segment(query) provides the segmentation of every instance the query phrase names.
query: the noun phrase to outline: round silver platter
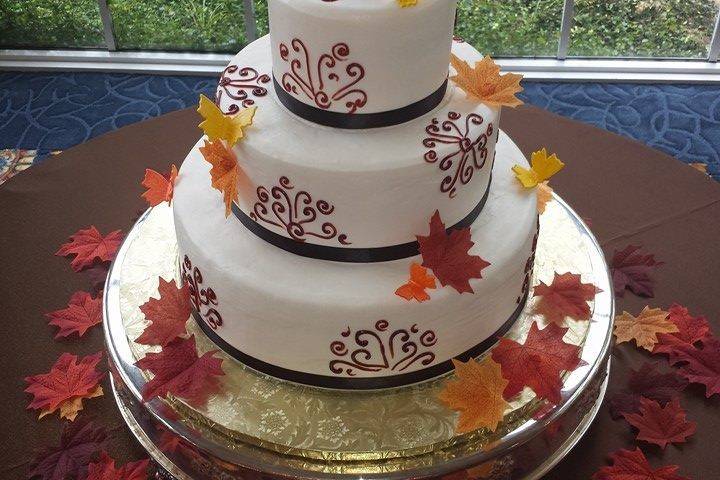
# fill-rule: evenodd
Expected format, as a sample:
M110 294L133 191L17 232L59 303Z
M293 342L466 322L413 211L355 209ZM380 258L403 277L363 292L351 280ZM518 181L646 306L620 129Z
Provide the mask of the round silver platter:
M178 278L177 250L171 208L164 204L147 211L129 233L111 269L105 293L104 327L111 368L112 389L120 410L132 433L160 467L159 477L200 480L211 479L235 480L288 478L319 479L429 479L528 480L540 478L565 456L590 426L602 402L607 383L614 306L612 285L602 251L584 222L556 195L540 218L540 233L532 284L552 281L553 273L581 273L583 281L602 289L591 304L591 321L564 320L568 329L564 341L577 344L585 364L563 377L562 401L553 407L543 403L527 388L512 401L503 421L495 433L483 430L461 435L454 432L457 415L436 398L452 374L417 385L372 392L342 392L305 387L261 375L223 354L223 392L210 398L207 405L197 409L173 397L143 402L140 393L148 378L134 363L152 349L134 342L148 323L138 308L157 292L157 277ZM532 296L508 337L522 341L533 321L544 327L544 319L535 313ZM191 321L187 329L196 336L200 353L216 348Z

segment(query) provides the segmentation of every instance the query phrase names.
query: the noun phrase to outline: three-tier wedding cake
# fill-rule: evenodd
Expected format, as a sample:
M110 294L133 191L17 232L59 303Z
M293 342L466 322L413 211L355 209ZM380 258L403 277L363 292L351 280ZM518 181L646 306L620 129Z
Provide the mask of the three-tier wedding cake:
M173 205L183 280L189 284L195 319L210 338L226 352L251 368L286 380L327 388L370 389L404 385L430 379L453 369L452 359L466 360L482 353L507 331L522 310L528 294L538 228L535 190L524 189L511 170L514 165L527 165L523 154L500 129L500 107L472 96L453 79L457 69L450 67L451 54L470 65L484 59L473 47L453 36L456 0L269 0L270 34L245 47L222 73L214 101L221 114L245 122L234 142L208 136L201 139L186 158L176 182Z

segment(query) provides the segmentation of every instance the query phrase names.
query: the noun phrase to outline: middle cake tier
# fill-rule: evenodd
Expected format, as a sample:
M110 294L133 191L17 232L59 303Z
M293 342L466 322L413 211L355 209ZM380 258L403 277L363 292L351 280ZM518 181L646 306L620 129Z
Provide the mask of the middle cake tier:
M200 141L185 160L176 183L173 205L179 248L179 258L184 280L189 284L197 321L210 338L229 354L256 370L291 381L328 388L364 389L383 388L408 384L431 378L452 370L452 358L468 359L485 351L510 327L523 307L528 290L538 229L535 190L525 190L512 175L511 166L528 164L522 154L509 138L501 133L498 143L494 179L487 203L469 229L474 246L469 250L491 264L482 271L482 278L469 280L473 293L459 293L450 286L429 291L431 298L425 302L407 301L394 292L408 280L411 263L423 263L420 256L380 263L347 263L319 260L291 254L259 238L231 214L227 219L221 193L210 187L210 165L199 152ZM428 235L432 206L415 205L424 220L413 227L412 235ZM368 238L378 230L368 221Z

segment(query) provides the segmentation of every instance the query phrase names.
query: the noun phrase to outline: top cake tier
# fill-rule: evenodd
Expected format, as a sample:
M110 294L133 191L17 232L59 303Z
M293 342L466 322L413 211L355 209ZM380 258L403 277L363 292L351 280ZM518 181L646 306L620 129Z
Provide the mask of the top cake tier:
M402 123L425 114L437 106L444 96L448 73L448 64L457 0L422 0L410 7L403 8L398 0L268 0L273 63L273 74L279 98L291 112L316 123L339 128L375 128Z

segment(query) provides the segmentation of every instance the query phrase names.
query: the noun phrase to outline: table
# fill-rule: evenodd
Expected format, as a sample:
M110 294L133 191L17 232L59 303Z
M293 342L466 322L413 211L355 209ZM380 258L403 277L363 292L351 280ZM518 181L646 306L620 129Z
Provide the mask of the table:
M67 260L53 255L59 245L78 229L94 224L104 233L120 228L127 233L139 211L145 208L140 182L146 166L164 172L172 162L179 165L199 136L199 117L191 108L125 127L70 149L22 173L0 187L0 261L2 266L0 338L4 339L0 353L0 433L8 440L0 451L0 478L23 479L36 448L58 444L61 423L55 415L37 421L36 412L25 410L31 396L24 393L24 376L46 372L65 350L82 356L103 349L102 329L95 327L82 338L57 341L43 314L64 307L73 291L89 289L88 275L73 273ZM555 190L589 221L607 256L629 244L641 244L666 264L656 271L655 299L642 299L629 292L617 302L617 310L637 314L644 305L667 307L675 301L689 307L692 313L706 315L720 336L720 184L675 159L636 142L535 108L527 106L503 112L502 127L527 155L544 145L566 162L566 169L552 180ZM680 464L680 473L696 480L712 479L720 469L720 457L716 453L720 419L720 397L704 398L704 387L691 385L680 398L691 420L698 422L698 430L688 444L661 449L643 443L643 450L653 464ZM634 448L634 434L627 422L611 420L606 404L585 438L547 478L552 480L587 479L606 462L607 454L621 448ZM127 431L110 395L86 401L85 413L107 427L111 434L108 451L120 464L146 456ZM626 344L614 347L612 375L608 398L624 388L629 371L647 361L663 361Z

